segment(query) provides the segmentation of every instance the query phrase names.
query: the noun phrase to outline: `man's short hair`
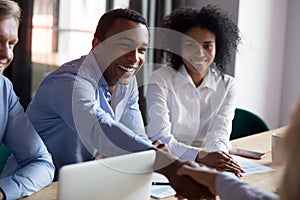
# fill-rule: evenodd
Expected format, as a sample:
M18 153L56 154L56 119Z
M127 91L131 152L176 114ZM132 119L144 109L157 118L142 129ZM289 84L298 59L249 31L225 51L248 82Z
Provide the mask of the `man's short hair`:
M111 10L105 13L100 19L97 26L96 30L94 34L94 37L101 41L103 41L106 39L105 36L106 34L110 29L116 20L116 19L120 18L124 18L132 21L144 24L147 28L149 28L145 19L141 14L134 10L128 9L124 9L120 8L118 9Z
M21 10L17 2L10 0L0 0L0 17L14 17L17 21L19 25L21 18Z

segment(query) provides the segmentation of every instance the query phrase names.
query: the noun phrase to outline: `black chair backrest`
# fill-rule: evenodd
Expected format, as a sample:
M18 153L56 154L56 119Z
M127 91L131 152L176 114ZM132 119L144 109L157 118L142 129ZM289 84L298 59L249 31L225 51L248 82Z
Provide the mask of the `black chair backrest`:
M265 121L257 115L249 111L243 109L237 108L235 111L235 115L232 124L232 132L230 138L230 140L239 138L262 132L270 130L269 129L269 128Z

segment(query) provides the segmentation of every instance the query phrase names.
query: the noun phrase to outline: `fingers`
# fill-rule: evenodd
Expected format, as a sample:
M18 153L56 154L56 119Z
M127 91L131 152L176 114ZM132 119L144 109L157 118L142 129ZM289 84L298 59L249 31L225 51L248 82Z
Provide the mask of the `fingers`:
M240 165L235 161L233 159L230 155L222 151L218 152L206 152L206 154L203 158L203 153L201 154L199 153L196 160L198 162L204 164L209 167L219 169L217 170L224 171L228 171L232 172L238 176L240 177L242 172L243 174L244 172L244 171Z
M226 161L228 161L233 160L231 156L223 151L217 153L220 153L221 158L225 160Z
M218 163L220 164L218 165L224 165L229 166L238 170L242 172L244 172L240 165L238 163L232 159L227 161L220 159Z
M224 165L219 165L221 166L217 167L217 170L222 171L229 171L235 174L236 176L241 177L242 177L242 173L244 172L242 172L238 169L227 164L222 164Z
M221 171L230 171L234 173L239 176L241 176L241 173L244 173L244 171L241 167L229 162L225 163L227 162L223 163L222 163L218 165L217 169Z
M213 153L215 160L216 158L215 168L222 171L228 171L232 172L238 176L241 177L241 173L244 173L244 171L240 165L235 161L234 160L230 155L222 151L220 152L212 152L212 155Z
M223 157L219 159L219 166L223 168L224 170L228 170L234 172L240 173L244 173L245 172L242 168L231 156L224 152L222 152L219 154Z

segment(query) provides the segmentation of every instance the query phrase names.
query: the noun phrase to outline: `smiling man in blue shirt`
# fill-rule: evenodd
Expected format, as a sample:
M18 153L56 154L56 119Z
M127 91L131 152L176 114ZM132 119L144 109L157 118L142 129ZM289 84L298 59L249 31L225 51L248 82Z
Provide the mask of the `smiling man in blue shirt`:
M76 60L66 63L50 74L43 80L27 110L29 118L51 153L56 167L55 179L57 179L58 171L63 165L91 160L100 156L112 156L149 149L152 145L150 140L146 136L142 119L138 104L138 95L137 82L134 76L144 62L149 36L147 28L143 23L138 22L142 20L136 12L129 13L137 22L122 18L115 19L109 30L104 36L100 36L100 25L98 26L93 43L93 49L88 55ZM99 24L103 27L107 25L101 25L108 20L103 17ZM115 15L124 10L114 11ZM127 33L117 34L126 30ZM107 19L112 16L107 14Z
M18 100L18 98L14 92L12 84L7 78L2 75L4 69L9 66L9 65L13 59L13 51L14 47L18 41L18 30L20 15L20 9L17 3L9 0L0 0L0 89L1 93L0 98L0 144L3 143L11 150L12 156L8 159L7 164L0 176L0 200L5 199L15 199L29 195L50 184L52 181L54 174L54 166L52 162L51 156L48 152L43 142L34 129Z

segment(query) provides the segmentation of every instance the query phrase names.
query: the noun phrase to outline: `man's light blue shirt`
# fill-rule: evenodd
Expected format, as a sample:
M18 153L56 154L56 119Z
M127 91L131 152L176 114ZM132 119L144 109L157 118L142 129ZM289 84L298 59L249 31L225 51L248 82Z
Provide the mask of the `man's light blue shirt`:
M54 166L52 162L51 156L48 152L43 142L34 129L18 100L18 98L14 92L12 84L8 79L1 75L0 76L0 88L1 92L0 99L0 109L1 113L0 118L0 144L3 143L11 150L12 156L8 159L6 167L4 168L0 177L0 187L4 192L6 196L6 199L15 199L30 195L35 192L51 183L54 175Z
M63 165L91 160L99 156L107 157L145 150L149 149L152 145L145 133L143 121L138 103L138 90L135 76L128 85L117 85L115 91L111 96L108 90L108 86L96 61L92 50L87 56L70 62L63 65L46 77L42 82L34 98L28 107L27 113L33 125L45 143L53 157L54 162L56 169L56 174L55 179L57 179L58 171Z

